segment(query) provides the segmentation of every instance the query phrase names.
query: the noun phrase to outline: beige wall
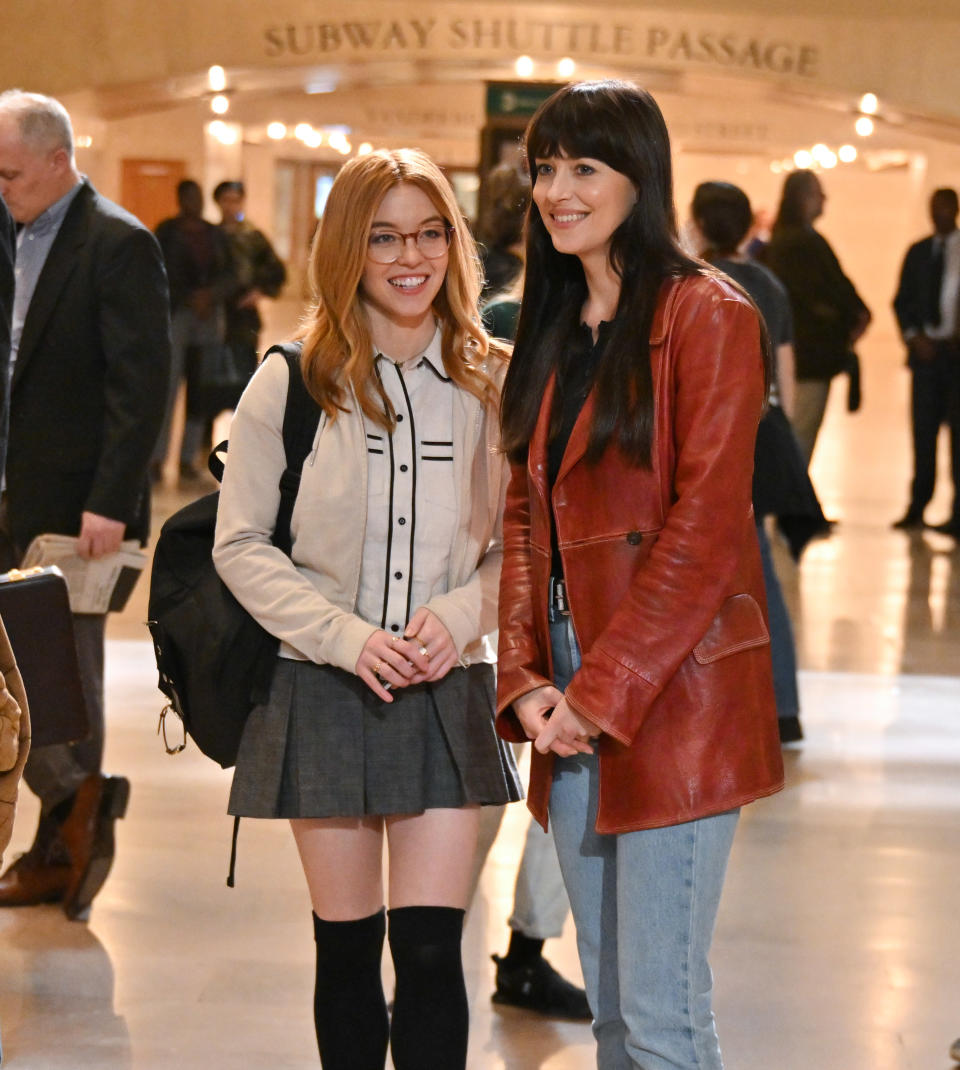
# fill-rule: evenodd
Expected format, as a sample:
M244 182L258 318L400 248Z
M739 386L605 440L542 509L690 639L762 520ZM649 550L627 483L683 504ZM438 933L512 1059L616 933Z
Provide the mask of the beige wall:
M267 5L258 0L163 0L74 0L66 10L60 0L7 0L4 6L4 37L18 44L3 56L6 80L57 93L94 86L99 89L151 82L163 93L191 92L208 65L218 62L240 75L272 70L280 78L308 64L322 77L353 83L366 80L422 80L425 68L448 71L453 78L476 67L479 78L506 72L518 52L527 52L544 65L570 54L587 69L598 65L645 78L657 74L732 73L774 85L795 84L811 91L856 95L870 88L899 109L960 119L957 43L960 13L954 0L807 0L802 6L782 0L681 0L679 4L613 3L571 4L486 0L484 4L430 0L277 0ZM67 9L70 14L70 33L53 33Z

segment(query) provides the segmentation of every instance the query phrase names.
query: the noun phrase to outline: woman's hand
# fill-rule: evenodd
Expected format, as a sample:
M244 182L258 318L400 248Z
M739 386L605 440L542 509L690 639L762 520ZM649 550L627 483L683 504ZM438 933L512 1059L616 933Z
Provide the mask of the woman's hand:
M432 682L442 679L458 662L459 656L453 640L446 627L435 614L425 607L419 607L411 618L404 632L404 641L415 648L420 656L427 664L409 682L413 683Z
M562 692L552 685L544 685L515 699L512 706L528 739L535 740L548 723L547 717L563 698Z
M378 630L372 634L365 644L355 666L355 672L379 698L386 702L393 702L392 697L384 683L393 687L404 687L425 678L425 674L431 670L430 659L422 654L417 642Z
M593 748L588 740L601 734L601 729L591 721L574 711L562 695L553 712L534 741L534 745L538 752L545 754L551 751L562 757L570 757L579 753L592 754Z

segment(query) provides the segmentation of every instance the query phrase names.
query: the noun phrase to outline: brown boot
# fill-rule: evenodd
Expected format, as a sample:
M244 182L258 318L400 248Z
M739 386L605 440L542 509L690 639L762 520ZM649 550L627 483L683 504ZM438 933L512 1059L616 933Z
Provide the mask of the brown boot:
M64 898L70 874L70 866L47 863L40 853L31 851L24 854L14 861L0 878L0 907L30 906L44 903L61 902Z
M115 846L113 825L115 820L124 816L129 799L130 783L125 777L109 777L96 773L90 775L80 786L76 794L73 806L61 829L61 838L70 855L69 877L63 896L65 914L72 920L85 920L94 897L103 886L113 862Z

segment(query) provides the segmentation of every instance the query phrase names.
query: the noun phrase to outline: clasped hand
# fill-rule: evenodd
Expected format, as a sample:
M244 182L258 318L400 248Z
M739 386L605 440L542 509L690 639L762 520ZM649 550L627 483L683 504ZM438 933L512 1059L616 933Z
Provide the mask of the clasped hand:
M375 631L366 642L355 666L355 672L379 698L386 702L393 702L389 688L398 688L441 679L457 664L458 654L451 635L439 618L425 607L421 607L414 613L402 636L392 635L382 630Z
M561 691L552 685L545 685L514 700L513 707L525 733L539 752L545 754L551 751L561 757L570 757L578 753L593 754L593 748L589 740L600 735L601 731L597 725L572 709Z

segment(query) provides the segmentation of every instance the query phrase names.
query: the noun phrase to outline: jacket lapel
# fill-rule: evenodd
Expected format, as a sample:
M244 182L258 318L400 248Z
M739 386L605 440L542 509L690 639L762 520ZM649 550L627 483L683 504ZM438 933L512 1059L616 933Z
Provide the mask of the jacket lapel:
M577 464L584 456L588 447L593 418L593 413L595 402L595 391L592 387L581 409L570 435L561 463L555 486L563 479L573 466Z
M36 346L68 280L77 266L79 251L87 241L93 191L85 179L83 185L71 205L49 252L29 305L13 374L12 387L16 386L35 350Z
M588 447L595 405L595 386L590 391L574 425L566 448L556 480L557 485L584 456ZM650 341L650 350L652 369L656 380L655 365L659 357L658 349L664 342L666 317L670 314L675 296L678 290L675 279L667 279L661 286L651 328Z
M536 424L528 448L528 476L532 484L536 489L543 503L548 502L547 485L547 461L549 428L556 383L556 374L552 372L545 389Z

